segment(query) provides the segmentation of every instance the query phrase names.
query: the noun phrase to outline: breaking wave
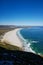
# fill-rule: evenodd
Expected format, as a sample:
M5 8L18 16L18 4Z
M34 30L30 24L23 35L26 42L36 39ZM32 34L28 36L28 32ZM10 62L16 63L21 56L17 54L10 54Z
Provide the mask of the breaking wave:
M18 30L16 34L17 34L17 35L21 41L23 45L24 51L29 52L33 52L34 53L36 52L32 50L30 46L32 44L30 43L35 41L28 42L30 41L28 40L23 38L23 37L20 32L21 30L22 29Z

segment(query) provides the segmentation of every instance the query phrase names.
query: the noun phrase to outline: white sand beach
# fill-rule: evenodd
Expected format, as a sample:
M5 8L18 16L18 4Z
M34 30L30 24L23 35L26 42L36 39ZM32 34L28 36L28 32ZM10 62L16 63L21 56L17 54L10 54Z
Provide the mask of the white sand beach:
M15 29L6 33L5 34L3 37L4 38L0 41L3 42L8 43L8 44L16 46L22 48L22 43L19 39L16 33L19 29L20 31L20 28L16 29Z
M31 49L30 44L29 42L28 46L26 43L25 47L23 47L23 43L17 35L17 31L22 29L20 28L16 28L18 29L15 29L4 34L6 35L3 36L3 40L2 38L1 42L4 42L11 45L16 46L20 48L22 48L23 51L31 52L36 53Z

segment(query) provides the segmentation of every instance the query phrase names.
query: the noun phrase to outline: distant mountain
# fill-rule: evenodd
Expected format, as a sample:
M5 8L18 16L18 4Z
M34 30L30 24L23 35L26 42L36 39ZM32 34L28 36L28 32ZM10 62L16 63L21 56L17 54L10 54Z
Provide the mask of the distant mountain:
M23 26L11 25L0 25L0 29L5 29L16 28L27 28L32 26Z
M17 26L13 25L0 25L0 29L6 29L15 28Z

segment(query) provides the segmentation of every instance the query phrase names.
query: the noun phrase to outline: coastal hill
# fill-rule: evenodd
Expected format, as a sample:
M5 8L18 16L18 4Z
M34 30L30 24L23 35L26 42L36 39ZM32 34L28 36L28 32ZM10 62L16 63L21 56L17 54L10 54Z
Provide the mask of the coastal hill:
M4 64L9 65L43 65L43 58L41 56L28 52L19 51L15 50L17 51L12 50L8 50L4 48L0 47L0 65L6 65Z

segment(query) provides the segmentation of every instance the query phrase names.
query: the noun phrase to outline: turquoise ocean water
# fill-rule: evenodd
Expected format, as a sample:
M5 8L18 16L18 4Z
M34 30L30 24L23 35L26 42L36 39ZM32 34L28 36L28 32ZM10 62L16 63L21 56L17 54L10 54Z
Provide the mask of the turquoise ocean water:
M43 26L37 26L37 27L25 28L20 30L20 33L23 38L23 39L27 40L27 44L29 44L30 43L30 47L33 48L31 49L37 53L43 54ZM24 44L25 44L25 43L24 42ZM28 42L29 42L29 43L28 43Z

